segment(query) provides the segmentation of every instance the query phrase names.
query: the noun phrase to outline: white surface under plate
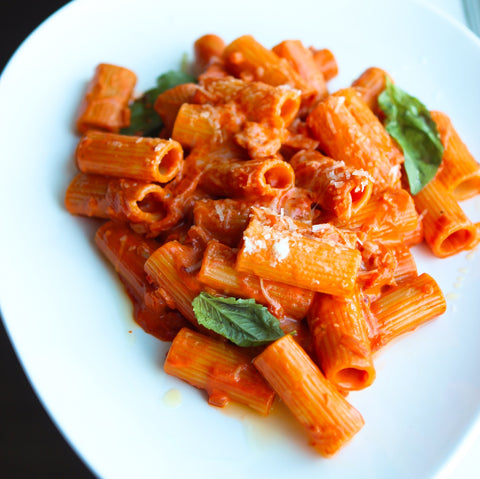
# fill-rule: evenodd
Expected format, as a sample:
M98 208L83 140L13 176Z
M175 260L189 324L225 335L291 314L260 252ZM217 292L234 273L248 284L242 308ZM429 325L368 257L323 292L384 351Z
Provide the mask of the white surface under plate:
M0 250L0 302L6 325L21 361L41 400L69 441L99 476L107 478L192 477L267 478L433 478L444 469L462 447L480 412L480 253L476 251L440 261L421 248L416 250L420 272L427 271L435 277L449 299L446 315L386 348L376 357L377 379L370 389L350 395L349 399L363 414L367 424L348 446L329 461L317 456L308 446L302 432L281 413L265 420L235 408L222 412L207 405L203 393L165 375L161 365L167 347L133 325L131 307L119 281L93 245L94 221L70 216L63 209L63 194L74 172L72 155L78 138L72 133L72 122L84 88L97 63L104 61L125 66L139 74L139 91L152 86L158 73L178 66L184 53L191 55L192 42L203 33L217 33L229 41L247 32L269 47L284 39L299 38L306 44L333 50L341 71L329 89L347 85L367 67L375 65L386 69L400 86L422 100L429 108L447 111L474 155L480 157L478 114L480 110L480 41L464 28L431 9L409 1L356 0L275 2L253 0L231 3L218 0L164 2L156 0L78 0L63 8L33 33L14 56L0 80L0 193L1 223ZM472 219L480 220L480 202L477 198L465 206Z

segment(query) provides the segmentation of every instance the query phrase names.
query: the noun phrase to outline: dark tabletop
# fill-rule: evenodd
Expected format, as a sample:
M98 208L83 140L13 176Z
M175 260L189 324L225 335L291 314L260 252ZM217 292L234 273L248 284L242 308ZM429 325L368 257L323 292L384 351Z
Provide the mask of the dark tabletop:
M40 478L93 479L93 475L78 457L55 427L35 395L18 361L4 328L0 320L0 477L8 479L35 479ZM4 68L8 60L26 37L51 14L68 2L64 0L0 0L0 72Z

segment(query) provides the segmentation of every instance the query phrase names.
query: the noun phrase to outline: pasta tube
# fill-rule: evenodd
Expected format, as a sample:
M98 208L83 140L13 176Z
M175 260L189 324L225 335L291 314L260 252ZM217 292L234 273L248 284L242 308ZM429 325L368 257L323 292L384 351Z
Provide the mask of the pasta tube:
M66 192L65 199L66 209L72 214L114 219L136 223L150 224L161 221L167 215L167 203L164 189L156 184L117 178L79 173L72 180Z
M163 183L167 183L183 170L183 151L180 144L176 141L163 139L121 135L94 131L88 131L81 139L76 150L76 159L78 167L83 173L120 177Z
M372 347L375 351L397 337L415 329L421 325L444 313L446 309L446 302L442 292L433 278L424 273L417 277L385 292L382 296L371 305L371 311L376 319L378 332L372 340Z
M273 86L262 82L250 81L244 81L240 79L230 77L223 79L208 78L202 83L202 87L193 98L193 103L208 103L216 105L226 104L232 102L236 104L247 120L260 123L266 123L272 127L277 128L290 125L298 113L300 105L300 95L297 90L280 86Z
M439 257L446 257L451 256L461 251L471 249L477 244L479 239L477 230L474 224L470 221L456 201L448 191L440 180L434 178L418 193L414 197L415 204L423 219L423 227L425 239L430 248L435 255Z
M480 194L480 165L472 155L454 127L449 117L444 113L437 111L432 111L431 115L437 126L444 149L441 166L436 177L441 182L457 201L466 200L476 195Z
M316 49L310 46L310 51L312 51L313 58L317 66L322 73L324 77L327 82L333 78L338 75L338 65L335 57L333 53L328 49Z
M198 89L197 85L193 83L184 83L169 89L160 94L155 101L154 106L155 110L162 120L164 128L163 136L171 135L177 114L179 110L184 103L191 103Z
M352 87L359 93L363 100L368 106L377 116L382 117L383 113L378 104L378 97L385 88L386 86L386 79L387 77L391 79L389 75L383 70L377 67L371 67L367 69L352 83Z
M372 180L365 171L359 170L346 166L344 162L334 160L321 154L315 150L302 150L291 158L290 163L294 170L296 185L308 189L312 194L313 201L319 205L324 212L331 214L344 221L349 220L351 216L356 214L369 200L372 190Z
M300 40L286 40L272 48L272 51L282 58L286 59L306 82L317 92L317 99L319 100L327 96L328 94L326 83L324 76L313 56L312 52L304 46Z
M247 81L260 81L273 86L288 85L301 91L303 101L311 102L316 97L316 93L307 82L304 81L301 77L287 61L276 54L259 43L250 35L245 35L236 39L226 46L222 57L228 70L234 75Z
M333 241L330 236L330 230L320 231L314 236L308 236L300 231L290 230L280 215L269 215L267 221L262 221L262 216L258 209L254 208L249 224L243 235L243 243L238 255L236 266L239 271L255 274L262 278L274 280L309 290L339 295L349 294L353 291L361 261L361 256L359 251L348 245Z
M253 274L241 273L235 268L236 252L231 248L216 241L210 241L204 253L202 265L197 277L202 283L226 295L245 298L252 298L259 303L269 307L273 314L280 319L285 316L289 318L300 320L305 317L313 299L313 292L311 291L291 286L275 281L263 280Z
M347 88L334 93L319 103L307 118L307 124L311 130L314 137L319 140L320 148L329 156L357 169L365 170L371 175L374 181L373 192L376 193L392 187L400 187L400 165L403 161L403 156L395 145L383 126L354 88Z
M273 156L265 158L245 159L235 156L236 151L228 149L209 149L205 151L198 148L191 156L198 160L197 168L202 170L199 185L209 194L221 197L225 196L239 199L269 197L277 196L293 187L295 179L292 167L278 156Z
M82 101L76 121L77 132L84 133L89 130L102 130L117 133L121 128L129 126L130 120L130 110L128 107L128 103L132 95L137 79L136 75L131 71L123 67L102 63L97 66L94 76L88 86L87 91Z
M154 252L146 261L144 267L147 274L156 285L161 288L167 298L167 302L172 309L176 309L198 329L204 329L199 325L193 312L192 301L203 289L201 283L196 279L195 274L200 265L201 257L201 252L189 245L182 245L177 240L166 242Z
M164 364L164 369L167 374L177 377L200 389L207 390L209 404L219 407L225 407L231 400L246 405L263 415L268 415L275 395L273 390L258 372L252 364L252 357L243 349L193 331L184 327L177 335L173 341Z
M359 412L347 402L344 398L324 376L306 353L295 341L291 335L286 335L269 346L254 359L253 363L306 430L312 446L322 455L328 457L333 455L363 427L364 421Z
M360 293L356 292L348 297L342 297L320 294L316 294L308 315L308 322L313 338L314 347L322 370L327 378L339 389L348 391L364 389L372 384L375 378L375 370L373 364L367 325L361 305Z
M402 242L406 237L410 237L419 227L420 217L415 207L415 203L411 196L406 190L400 189L388 189L381 193L370 197L369 201L360 209L347 221L333 220L332 223L338 226L357 232L370 240L382 240L383 242L394 243Z
M174 122L172 134L172 138L177 141L185 148L192 148L199 145L214 143L221 143L226 142L234 133L239 132L244 119L233 105L211 105L207 104L201 105L185 103L179 109Z
M207 34L198 38L194 43L194 56L195 68L198 73L202 73L215 62L218 62L222 56L225 46L225 42L219 36L212 34Z

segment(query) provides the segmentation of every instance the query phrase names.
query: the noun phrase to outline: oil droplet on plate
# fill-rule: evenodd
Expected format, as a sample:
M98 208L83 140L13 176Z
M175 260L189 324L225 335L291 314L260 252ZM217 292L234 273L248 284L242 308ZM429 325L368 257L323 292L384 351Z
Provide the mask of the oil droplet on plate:
M474 259L476 252L476 250L475 249L471 251L466 255L466 259L470 261L472 261Z
M455 300L459 298L459 294L458 293L450 292L451 293L447 293L445 296L447 300Z
M164 405L170 408L175 408L180 406L182 402L182 398L181 391L175 388L171 388L165 393L163 397L163 401Z
M246 438L252 449L260 454L267 449L277 447L279 443L286 441L293 441L297 444L305 444L305 449L308 451L307 445L303 428L299 424L285 405L280 400L276 399L268 416L263 416L250 410L248 407L231 402L227 407L220 409L225 415L238 420L243 424Z

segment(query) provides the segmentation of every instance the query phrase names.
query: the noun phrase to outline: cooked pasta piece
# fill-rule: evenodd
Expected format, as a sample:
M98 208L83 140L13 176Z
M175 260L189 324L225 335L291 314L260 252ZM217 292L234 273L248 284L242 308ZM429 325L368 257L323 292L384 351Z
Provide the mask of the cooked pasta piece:
M305 318L312 301L314 292L275 281L262 279L252 274L239 272L235 267L237 253L231 248L217 241L210 241L204 253L202 265L197 277L202 283L226 295L244 298L253 298L259 303L269 307L272 313L281 320L284 316L298 320Z
M361 256L358 250L339 241L335 242L330 235L330 231L318 231L314 236L301 233L307 231L305 227L299 229L294 225L293 221L279 215L264 215L259 209L254 208L249 224L243 235L243 242L237 258L236 266L239 271L252 273L264 278L282 282L305 289L339 295L350 294L354 288L361 261Z
M346 88L331 95L319 103L307 118L307 123L314 137L319 141L321 150L336 160L344 161L346 165L366 171L371 175L374 181L373 188L374 193L393 187L400 187L400 165L403 161L403 156L383 126L354 88Z
M94 76L90 82L80 107L76 121L77 132L84 133L89 130L102 130L117 133L121 128L129 126L130 120L130 110L127 105L132 96L137 79L136 75L131 71L123 67L102 63L97 66Z
M212 34L207 34L198 38L194 43L194 57L195 69L197 73L202 73L213 64L220 62L225 46L223 39L216 35Z
M98 175L88 175L81 173L77 173L70 183L66 191L65 198L65 206L68 212L72 214L100 218L109 218L113 213L107 199L108 186L112 178Z
M349 220L351 216L356 214L369 200L372 190L372 180L365 171L346 166L344 162L331 159L314 150L301 150L290 159L290 163L294 170L296 185L308 189L312 194L312 199L328 214L332 214L343 221Z
M403 244L396 244L392 249L396 262L396 267L394 273L393 279L396 284L401 284L411 280L418 275L417 270L415 259L410 249L407 245Z
M250 35L245 35L236 39L226 46L222 57L225 63L226 68L234 75L246 81L260 81L273 86L288 85L301 91L303 102L310 103L316 99L316 93L311 87L294 69L285 59L281 58L273 52L262 45L258 42Z
M444 113L437 111L432 111L431 115L437 126L444 149L441 167L436 177L441 182L457 201L461 201L471 198L476 195L480 194L480 165L472 155L454 127L449 117Z
M171 136L174 124L179 110L184 103L192 103L195 95L198 89L197 85L193 83L183 83L167 90L160 94L155 101L154 106L155 110L162 120L164 125L164 131L162 132L162 136Z
M335 57L333 53L328 49L316 49L310 46L313 56L313 58L318 67L322 72L324 77L327 82L333 78L338 75L338 65Z
M325 79L323 73L314 59L313 54L310 50L306 48L300 40L286 40L272 48L272 51L282 58L286 59L306 82L317 92L317 99L319 100L327 96L328 92Z
M142 231L151 237L155 237L177 226L187 217L191 216L195 202L201 199L208 197L205 192L198 188L200 176L199 172L191 171L186 174L182 178L174 180L165 186L164 191L167 199L165 216L149 224L147 229Z
M98 228L95 237L95 241L97 246L111 263L116 271L128 285L130 292L134 294L137 299L141 299L148 290L153 288L148 282L144 268L144 264L147 259L159 246L155 240L149 239L144 239L143 236L135 234L126 224L109 221Z
M394 252L394 248L399 244L388 244L381 240L370 240L365 237L363 241L359 240L358 248L362 256L362 261L357 278L358 285L366 295L377 295L386 287L396 284L395 277L395 273L397 269L397 258Z
M160 185L125 179L79 173L74 178L67 189L65 197L65 207L72 214L103 218L107 218L138 223L151 224L161 220L167 215L167 203L164 190Z
M215 105L234 103L245 116L246 120L261 123L266 123L274 128L284 127L290 125L298 113L300 105L300 91L282 86L274 86L255 81L244 81L240 79L230 77L223 79L210 78L202 82L202 88L198 90L193 99L193 103L209 103Z
M386 78L391 78L385 71L377 67L370 67L363 72L352 84L356 91L359 93L363 100L368 106L377 116L382 117L383 113L378 105L378 96L386 88Z
M406 190L400 189L388 189L381 193L370 197L369 201L351 217L348 221L332 220L332 223L339 227L358 232L359 235L370 240L381 240L384 242L393 243L404 242L406 237L410 238L417 231L420 218L411 195Z
M308 322L311 332L315 350L321 368L328 380L340 390L348 391L364 389L372 384L376 375L373 363L366 319L361 304L361 292L355 291L352 295L343 297L316 293L308 315Z
M164 369L167 374L177 377L200 389L206 390L208 397L208 401L212 406L225 407L231 400L248 406L263 415L268 415L275 396L275 392L258 372L252 363L252 355L240 348L198 333L187 328L183 328L177 335L171 345L164 364Z
M240 113L232 104L218 106L206 104L201 105L197 104L184 103L180 108L174 122L172 134L172 138L177 141L185 148L192 148L196 146L211 143L223 143L230 139L232 135L240 130L244 120Z
M193 311L192 302L202 289L202 284L196 279L196 273L201 264L202 252L189 245L181 244L177 241L169 241L157 249L146 261L144 267L147 274L157 287L161 288L168 304L172 309L176 309L198 329L206 330L199 325Z
M95 131L88 131L81 139L76 150L76 159L78 167L83 173L120 177L163 183L167 183L183 170L183 151L181 146L177 141L154 138L120 135Z
M254 359L253 363L306 430L312 446L323 456L329 457L334 454L358 433L364 424L364 420L358 411L347 402L344 398L326 378L305 352L295 341L291 335L287 335L273 343Z
M242 238L243 232L248 225L250 209L252 205L249 201L226 198L224 199L206 199L197 201L194 206L193 211L194 224L200 226L205 230L214 238L231 247L237 247Z
M265 158L247 159L236 156L236 151L229 148L209 149L198 149L190 155L197 163L197 169L202 171L199 185L209 194L219 196L227 196L240 199L245 198L266 197L276 196L292 188L295 180L292 167L277 155Z
M376 319L378 331L376 336L372 338L372 349L377 350L395 338L415 329L421 325L444 313L446 309L446 301L438 285L430 275L424 273L415 278L387 291L371 305L371 310Z
M284 86L272 86L259 82L246 82L246 84L236 97L236 102L242 111L244 111L247 119L253 122L264 123L273 128L280 128L289 126L295 118L299 111L300 105L300 96L298 91Z
M414 230L402 232L401 237L405 246L411 247L420 244L424 239L424 233L422 217L419 215L417 226Z
M425 240L434 254L439 257L447 257L472 248L477 244L480 238L474 224L467 217L452 195L438 178L434 178L418 193L414 197L415 204L423 219L423 227Z
M233 247L238 246L243 236L243 232L248 225L250 210L253 206L264 207L297 220L312 223L311 206L313 201L309 193L303 189L294 187L274 196L243 199L224 198L216 199L203 199L196 201L193 209L194 223L208 232L210 236L227 245Z

